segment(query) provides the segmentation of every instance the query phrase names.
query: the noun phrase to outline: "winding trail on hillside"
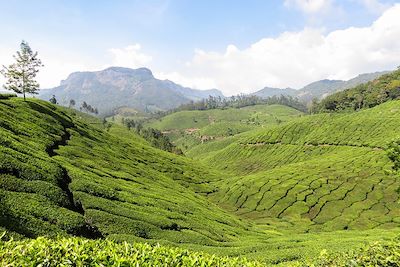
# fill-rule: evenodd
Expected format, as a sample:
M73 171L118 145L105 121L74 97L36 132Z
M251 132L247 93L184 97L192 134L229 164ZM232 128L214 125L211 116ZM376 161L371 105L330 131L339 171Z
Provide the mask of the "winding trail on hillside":
M73 192L69 189L69 185L72 181L68 173L67 169L62 166L60 166L62 170L62 176L58 183L59 187L65 192L69 200L69 204L66 208L79 213L85 217L85 211L81 203L74 200ZM71 138L71 134L67 130L74 127L65 127L64 125L63 133L60 140L56 140L51 146L46 149L46 151L50 157L53 157L59 154L56 151L62 146L66 146ZM77 235L86 237L94 239L103 237L102 233L98 229L97 227L90 224L90 223L86 222L84 226L77 230Z

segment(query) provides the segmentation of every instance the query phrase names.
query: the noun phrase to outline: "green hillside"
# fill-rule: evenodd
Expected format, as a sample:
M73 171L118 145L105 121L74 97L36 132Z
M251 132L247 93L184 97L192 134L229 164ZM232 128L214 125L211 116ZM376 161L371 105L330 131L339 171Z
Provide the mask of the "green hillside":
M163 131L179 147L186 150L196 145L209 141L218 140L260 127L265 127L271 125L275 125L302 116L303 113L293 108L281 105L261 105L249 106L241 108L216 109L206 110L182 111L176 112L156 120L146 123L147 126Z
M400 123L400 101L393 101L360 112L347 114L322 114L304 117L272 128L251 131L228 145L215 150L209 149L202 153L187 153L195 157L202 158L204 163L229 174L229 180L219 184L220 190L212 195L215 200L244 218L251 219L262 225L273 225L302 232L381 228L395 228L399 226L400 205L398 201L399 197L400 179L392 170L393 163L389 159L385 150L390 142L400 138L398 127Z
M249 115L260 109L269 109L270 115L257 116L264 120L266 126L259 125L252 130L199 145L188 151L189 158L152 148L144 139L116 123L109 129L100 120L82 113L34 99L9 98L0 100L0 211L0 230L6 230L8 236L22 241L0 242L5 260L14 259L14 266L24 266L24 258L17 255L43 255L57 263L60 259L48 247L59 251L60 246L71 244L71 256L88 250L97 257L119 250L121 241L129 242L146 260L179 261L194 260L192 266L215 266L215 262L225 265L240 266L244 259L219 258L219 256L246 257L260 262L247 264L286 264L305 260L314 261L324 248L333 253L356 249L368 242L391 239L400 234L398 227L398 176L390 170L392 165L385 152L386 143L398 138L396 131L400 109L400 102L390 102L372 109L352 114L323 114L303 117L296 111L290 114L284 106L257 106L250 108ZM113 255L115 261L139 263L144 258L133 258L131 251ZM85 239L60 239L72 236L102 240L90 242ZM24 240L44 236L51 239ZM221 112L227 118L224 110L210 110L216 113ZM186 253L176 247L191 250ZM276 117L283 119L278 124ZM157 243L163 244L158 250ZM83 260L84 256L75 259Z
M126 240L133 239L153 239L181 243L215 244L230 240L244 230L245 224L209 202L203 195L216 189L209 182L219 177L190 160L152 148L141 139L130 133L130 140L118 138L113 134L103 130L100 123L96 121L90 123L78 114L51 105L43 101L31 100L25 102L17 98L10 100L0 100L1 123L0 134L2 156L0 160L1 180L0 202L2 206L1 226L20 234L31 237L66 233L92 237L103 236Z
M313 110L326 112L327 111L350 110L358 110L364 108L370 108L390 100L399 99L400 95L400 69L397 70L384 75L374 80L357 86L353 88L342 91L329 96L322 100L321 102L314 105Z

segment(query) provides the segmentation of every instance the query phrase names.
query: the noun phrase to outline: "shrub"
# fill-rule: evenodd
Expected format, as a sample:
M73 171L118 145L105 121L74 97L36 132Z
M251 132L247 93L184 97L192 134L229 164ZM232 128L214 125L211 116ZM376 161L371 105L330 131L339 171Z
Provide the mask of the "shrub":
M8 99L13 97L17 97L17 95L12 93L7 93L3 94L0 94L0 99Z
M257 266L263 266L261 263L249 261L244 258L217 257L209 254L193 252L178 248L171 248L158 245L153 246L143 243L138 243L132 244L124 242L118 243L108 240L98 240L94 241L80 238L60 238L53 240L42 237L34 240L10 241L0 242L0 266L44 266L48 267L57 266L158 266L238 266L248 267Z

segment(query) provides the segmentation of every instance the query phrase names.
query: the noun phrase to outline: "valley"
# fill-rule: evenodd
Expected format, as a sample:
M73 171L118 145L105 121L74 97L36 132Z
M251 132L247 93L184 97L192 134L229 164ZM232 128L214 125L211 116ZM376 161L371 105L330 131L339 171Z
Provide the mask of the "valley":
M400 0L181 1L177 0L127 1L0 1L0 188L0 267L400 267L400 42Z
M215 140L222 140L257 128L261 128L282 123L289 120L302 116L304 113L288 106L278 105L256 105L239 108L233 108L204 110L182 111L170 114L158 119L151 119L143 125L160 130L174 142L177 146L185 151L190 150L193 146Z
M326 250L333 253L353 251L373 241L388 242L399 234L400 214L399 194L400 178L388 153L391 143L400 139L398 128L400 124L400 100L386 101L372 108L332 113L307 114L285 105L257 105L239 108L180 111L144 121L144 127L152 127L164 132L176 145L184 150L185 155L178 155L154 148L133 130L120 123L121 118L104 122L85 113L32 98L25 100L6 96L0 100L1 124L0 192L1 208L0 229L6 231L3 239L13 238L25 246L25 238L48 237L39 241L57 247L56 239L75 237L61 242L86 242L78 238L107 240L109 246L118 246L123 242L164 246L173 260L176 247L189 250L186 255L191 258L192 253L203 253L199 261L206 260L213 254L223 257L245 257L250 261L244 266L280 265L284 266L317 261L321 251ZM227 265L237 266L236 258L220 258ZM3 243L4 249L12 249L12 243ZM99 242L89 246L102 246Z

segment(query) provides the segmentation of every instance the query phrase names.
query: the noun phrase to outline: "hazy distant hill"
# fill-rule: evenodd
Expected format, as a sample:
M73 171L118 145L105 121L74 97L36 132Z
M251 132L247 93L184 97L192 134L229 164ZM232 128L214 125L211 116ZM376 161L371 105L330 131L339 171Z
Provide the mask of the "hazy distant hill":
M48 90L42 90L39 97L47 101L54 94L61 105L68 105L70 99L75 99L78 108L83 101L88 102L91 106L97 107L100 113L107 113L120 106L131 107L140 110L167 110L188 102L192 100L196 101L209 96L223 96L221 92L215 89L209 90L197 90L181 86L170 81L156 79L150 70L146 68L133 69L118 67L111 67L101 71L91 72L77 72L70 74L68 78L61 82L59 86Z
M264 98L266 98L274 96L285 95L292 96L296 96L298 91L296 89L288 88L284 89L278 88L266 87L254 93L251 94L254 95Z
M372 81L341 91L335 93L328 96L312 107L313 112L324 111L331 111L348 109L351 110L357 110L365 108L370 108L381 104L388 101L400 98L400 70L396 70L380 77Z
M252 94L265 98L277 95L277 96L282 95L295 96L302 100L307 102L311 101L314 97L320 99L325 97L336 92L344 90L375 79L384 74L389 73L386 71L384 72L377 72L373 73L361 74L354 78L347 81L339 80L330 80L326 79L314 82L298 90L291 88L282 89L278 88L274 88L266 87Z

